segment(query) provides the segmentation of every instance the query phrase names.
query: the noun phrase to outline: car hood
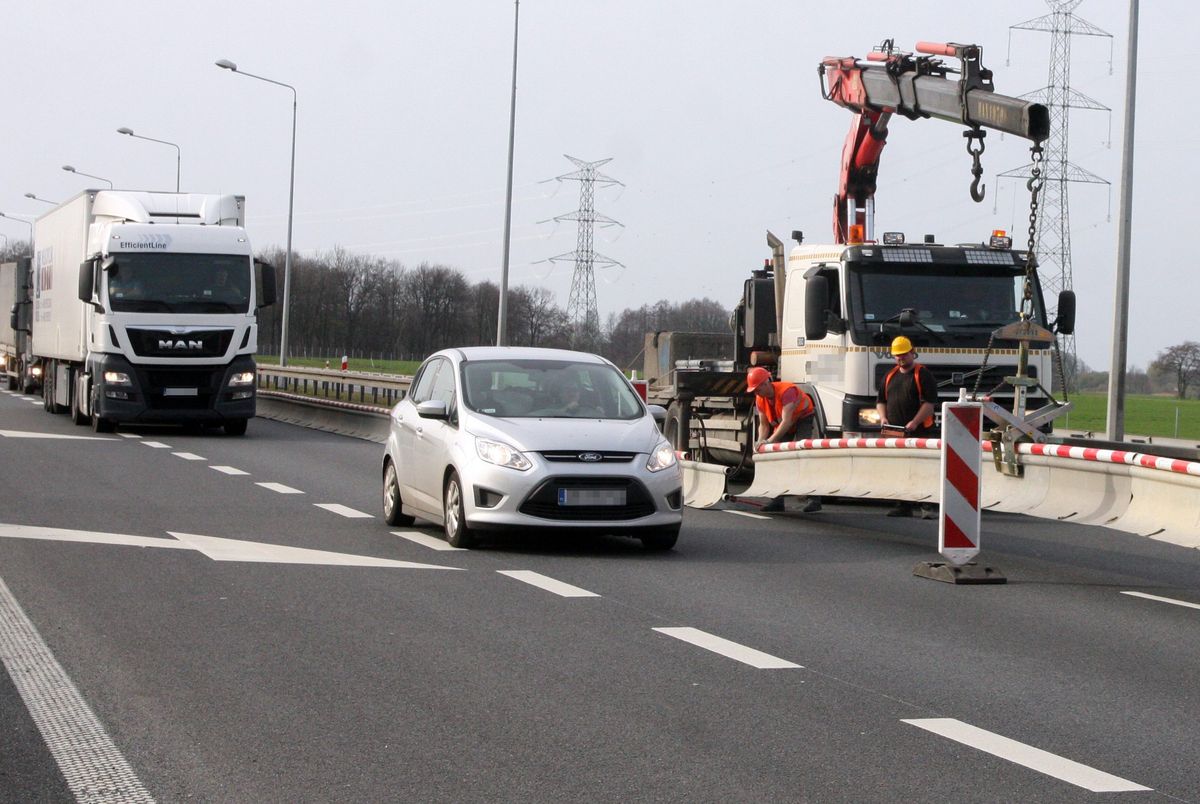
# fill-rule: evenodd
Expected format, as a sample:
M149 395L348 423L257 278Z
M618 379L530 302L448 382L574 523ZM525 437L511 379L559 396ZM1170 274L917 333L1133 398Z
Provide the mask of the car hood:
M615 451L639 453L648 453L663 439L652 417L647 416L634 420L606 420L567 418L502 418L473 415L465 428L467 432L477 436L504 442L521 451L532 452L563 450Z

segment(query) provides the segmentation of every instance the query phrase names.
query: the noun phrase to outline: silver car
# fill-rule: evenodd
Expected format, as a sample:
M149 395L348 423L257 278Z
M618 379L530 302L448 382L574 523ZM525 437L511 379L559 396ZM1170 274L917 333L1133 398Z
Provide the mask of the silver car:
M384 515L389 525L410 525L416 517L442 524L448 543L460 547L472 545L480 531L507 528L587 528L640 537L645 548L663 550L674 547L682 520L682 472L670 443L662 435L651 412L617 368L597 355L563 350L505 347L448 348L427 358L415 376L408 395L393 408L382 469Z

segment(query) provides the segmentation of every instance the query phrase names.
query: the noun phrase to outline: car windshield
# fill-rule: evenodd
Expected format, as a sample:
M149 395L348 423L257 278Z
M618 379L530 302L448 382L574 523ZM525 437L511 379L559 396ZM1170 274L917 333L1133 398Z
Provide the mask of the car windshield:
M115 261L107 270L107 289L110 308L115 312L234 313L246 313L249 309L251 284L249 257L236 255L176 253L169 254L138 253L115 254Z
M464 366L464 403L467 408L482 414L510 418L554 418L635 419L644 415L644 408L638 396L620 373L610 365L541 359L468 361Z

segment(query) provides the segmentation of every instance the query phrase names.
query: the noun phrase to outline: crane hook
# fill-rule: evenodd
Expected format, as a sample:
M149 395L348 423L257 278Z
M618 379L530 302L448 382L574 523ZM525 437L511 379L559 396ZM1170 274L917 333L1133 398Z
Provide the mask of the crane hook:
M980 158L985 149L984 139L986 131L976 128L962 133L967 140L967 150L973 160L972 171L973 179L970 186L970 194L972 199L979 204L985 197L986 187L981 185L983 171ZM977 148L973 146L977 143Z

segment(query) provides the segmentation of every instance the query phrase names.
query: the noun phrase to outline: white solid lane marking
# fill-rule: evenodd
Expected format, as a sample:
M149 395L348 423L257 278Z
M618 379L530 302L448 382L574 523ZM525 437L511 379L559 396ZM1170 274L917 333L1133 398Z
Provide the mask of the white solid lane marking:
M431 549L441 551L465 551L466 548L455 547L450 545L442 539L417 531L391 531L392 534Z
M1200 609L1200 604L1164 597L1133 591L1123 591L1122 594L1175 605L1185 607L1196 609Z
M170 549L187 549L187 547L174 540L114 533L98 532L46 527L5 524L0 523L0 537L46 540L52 541L107 544Z
M44 439L71 440L110 441L115 441L115 439L105 437L74 435L44 433L24 431L4 430L0 430L0 437L11 438Z
M653 630L760 669L785 669L792 668L803 669L802 666L770 655L691 627L679 627L675 628L654 628Z
M902 720L904 722L1028 768L1094 792L1120 792L1143 791L1152 789L1081 764L951 718L931 718Z
M564 597L578 598L583 597L600 597L600 595L532 571L520 570L510 571L502 570L498 573L504 575Z
M154 802L133 770L11 593L4 581L0 578L0 655L13 682L71 791L79 801Z
M172 452L173 455L182 459L190 461L203 461L207 458L188 452Z
M267 489L283 494L303 494L304 492L282 484L273 482L259 482L255 484Z
M160 442L156 441L143 441L139 442L146 446L157 449L173 449L170 445Z
M228 475L249 475L250 473L231 466L223 465L211 465L209 468Z
M139 434L123 433L117 433L120 437L128 439L140 439L143 437Z
M426 564L289 546L229 539L193 534L170 532L172 536L215 561L221 561L343 566L452 570L462 570L462 568Z
M318 507L347 518L374 518L371 514L359 511L340 504L325 503L313 504Z
M724 509L726 513L732 514L755 519L766 520L772 519L771 517L759 514L749 512L725 509Z

